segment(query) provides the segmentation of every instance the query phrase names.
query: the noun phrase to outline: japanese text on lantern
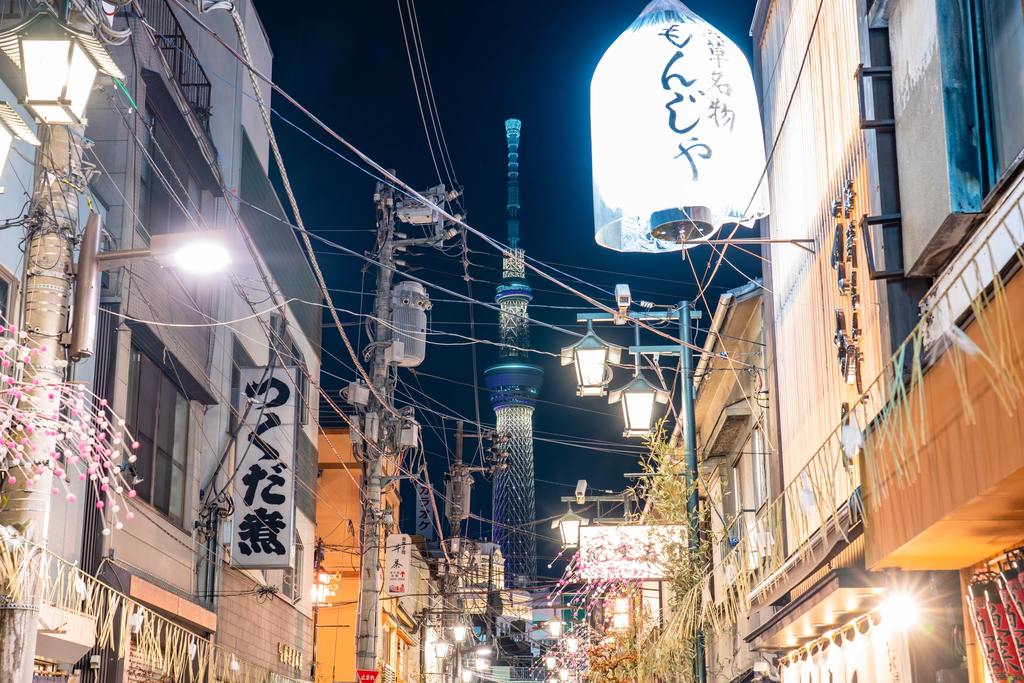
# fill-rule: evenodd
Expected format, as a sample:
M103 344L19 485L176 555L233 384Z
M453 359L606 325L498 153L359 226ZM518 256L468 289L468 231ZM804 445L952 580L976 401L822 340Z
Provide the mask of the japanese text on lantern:
M696 74L701 70L695 70L690 78L684 63L688 52L698 49L693 43L693 33L683 35L687 30L682 24L672 24L658 33L674 48L661 73L661 86L673 96L665 105L668 114L668 128L679 137L677 158L685 158L695 181L700 177L698 161L712 158L713 149L700 138L700 125L707 120L716 127L734 129L736 114L730 103L733 91L722 70L722 64L727 58L721 38L713 33L707 33L706 44L708 52L707 57L711 65L709 82L702 84Z
M291 369L277 368L269 372L264 368L242 368L241 373L241 388L249 409L241 407L240 412L245 416L237 437L236 473L233 492L234 518L232 544L232 561L235 566L250 568L286 568L290 566L294 523L294 447L296 419L295 381Z

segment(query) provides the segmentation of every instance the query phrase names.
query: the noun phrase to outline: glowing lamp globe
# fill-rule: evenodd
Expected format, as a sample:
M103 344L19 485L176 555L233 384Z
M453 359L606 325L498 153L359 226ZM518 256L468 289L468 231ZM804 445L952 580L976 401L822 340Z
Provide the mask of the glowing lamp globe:
M755 87L747 59L735 44L677 0L654 0L605 52L594 73L591 84L591 121L596 242L610 249L632 252L655 252L677 250L710 238L726 223L748 224L767 213L767 195L761 175L765 165L764 143Z
M645 379L643 375L638 373L629 384L609 394L609 403L621 403L623 411L624 423L623 436L628 437L644 437L649 434L654 420L656 404L664 404L668 402L669 396L668 392L657 388Z
M452 635L455 641L461 643L466 639L468 632L466 625L458 624L452 627Z
M553 527L558 529L561 537L562 546L566 549L575 548L579 546L580 532L581 527L589 524L589 520L577 514L570 508L567 512L552 523Z
M0 48L11 60L20 71L23 78L24 95L23 102L39 119L48 124L75 124L83 122L85 108L97 75L103 73L122 80L123 74L100 42L89 33L77 30L60 21L51 10L44 8L20 23L0 33Z
M620 360L622 348L605 342L593 332L592 325L588 320L588 328L586 334L576 343L561 350L561 362L562 366L574 364L577 380L577 396L605 396L606 386L612 375L610 364L616 364Z
M545 659L545 665L548 670L553 670L558 666L558 661L556 657L552 655L548 655Z
M433 646L434 650L435 657L439 659L443 659L447 657L449 653L451 647L449 643L445 641L436 641Z

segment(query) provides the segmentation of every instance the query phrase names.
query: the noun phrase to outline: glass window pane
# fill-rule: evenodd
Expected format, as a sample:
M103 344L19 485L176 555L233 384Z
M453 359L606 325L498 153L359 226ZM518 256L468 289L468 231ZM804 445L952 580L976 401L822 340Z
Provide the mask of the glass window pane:
M188 424L189 420L188 401L180 392L176 392L175 400L173 442L172 452L175 463L183 467L185 467L188 442Z
M157 389L161 385L162 373L148 357L140 354L139 360L140 364L137 417L136 426L139 434L150 439L155 439L156 432L157 400L158 396Z
M9 310L10 284L7 280L0 278L0 322L5 324L9 322L8 317Z
M152 505L164 513L170 513L170 496L172 473L171 459L168 453L158 448L155 455Z
M171 472L168 515L174 521L180 524L183 520L185 478L183 469L173 465Z
M177 389L171 381L164 380L160 388L159 397L158 431L157 442L158 448L170 454L173 449L175 430Z
M130 431L135 432L137 423L137 411L138 389L140 378L139 373L140 355L137 350L132 349L129 358L128 391L126 417L127 425Z
M137 452L137 460L135 464L135 470L136 474L142 481L136 488L137 492L142 499L148 502L152 499L151 493L153 485L153 440L141 435L138 439L140 446Z
M985 26L985 43L988 54L989 75L991 83L991 105L997 172L1003 172L1024 147L1024 127L1021 123L1021 116L1024 111L1024 11L1021 0L984 0L983 18Z

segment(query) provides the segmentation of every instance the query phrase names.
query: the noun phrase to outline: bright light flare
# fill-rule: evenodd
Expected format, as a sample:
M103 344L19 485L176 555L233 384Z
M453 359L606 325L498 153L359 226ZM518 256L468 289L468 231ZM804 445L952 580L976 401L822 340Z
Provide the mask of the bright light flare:
M906 593L894 593L883 601L879 608L883 624L895 630L904 631L914 627L918 622L920 610L918 602L913 595Z
M223 271L231 262L230 254L226 247L218 241L199 238L194 241L180 246L173 252L172 257L175 266L183 271L199 275L204 275Z

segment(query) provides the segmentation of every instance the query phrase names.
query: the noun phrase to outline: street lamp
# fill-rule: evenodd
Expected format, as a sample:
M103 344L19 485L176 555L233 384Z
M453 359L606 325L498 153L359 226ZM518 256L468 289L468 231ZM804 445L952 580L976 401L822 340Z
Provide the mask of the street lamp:
M562 668L559 672L559 680L564 682L569 680L569 670L566 668Z
M566 652L570 654L574 654L578 651L579 647L579 640L575 637L570 637L564 640L564 644Z
M570 507L567 512L552 523L553 527L558 529L561 535L562 545L564 549L575 548L579 546L581 527L589 524L589 519L583 517L575 513Z
M76 272L71 342L68 356L76 362L91 356L95 343L100 277L100 272L130 265L137 262L151 259L193 274L208 274L225 269L231 260L224 232L217 230L160 234L151 236L149 247L101 252L99 250L102 227L99 214L90 213L81 239Z
M545 665L548 670L553 670L557 667L558 663L557 657L553 655L548 655L545 659Z
M18 139L29 143L34 146L39 146L40 142L23 118L6 102L0 102L0 171L4 168L8 156L14 140Z
M452 646L446 641L441 640L434 643L434 655L439 659L443 659L447 657Z
M471 683L473 679L473 674L471 670L467 669L463 669L461 673L461 679L463 683Z
M23 102L39 119L48 124L77 124L83 122L83 114L97 74L101 72L122 81L125 76L99 41L88 33L74 29L61 21L51 9L45 8L0 34L0 48L23 74L25 95Z
M606 387L612 376L611 364L617 364L620 360L622 348L605 342L593 332L591 321L588 320L587 332L578 342L561 350L561 366L574 364L577 380L577 396L605 396Z
M463 642L467 638L468 630L466 626L462 624L457 624L452 627L452 635L454 640L459 643Z
M553 638L557 638L561 636L563 628L562 622L557 619L551 619L547 624L547 628L549 635Z
M658 388L647 381L638 367L633 379L625 386L609 394L609 404L621 402L623 410L625 437L643 437L649 435L652 425L656 404L666 404L669 399L669 392Z

